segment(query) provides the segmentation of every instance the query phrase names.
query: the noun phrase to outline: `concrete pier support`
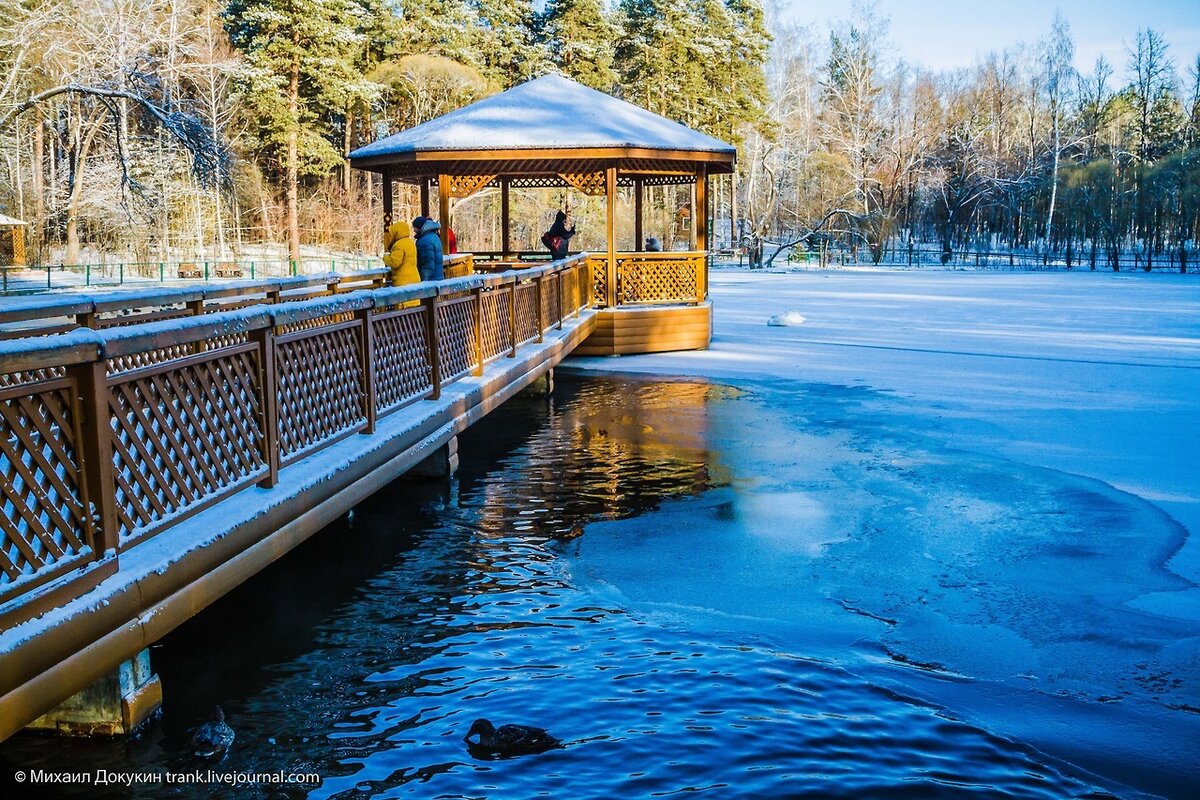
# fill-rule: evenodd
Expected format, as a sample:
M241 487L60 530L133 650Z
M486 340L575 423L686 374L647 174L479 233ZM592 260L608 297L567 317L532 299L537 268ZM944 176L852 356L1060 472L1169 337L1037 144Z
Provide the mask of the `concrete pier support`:
M453 476L459 465L457 436L450 438L447 444L440 447L430 455L407 472L404 477L415 479L447 479Z
M161 682L151 669L148 649L144 649L131 659L121 663L118 668L32 722L26 730L72 736L113 736L130 734L160 709L162 702Z
M549 370L520 392L518 396L531 397L548 397L552 395L554 390L554 369Z

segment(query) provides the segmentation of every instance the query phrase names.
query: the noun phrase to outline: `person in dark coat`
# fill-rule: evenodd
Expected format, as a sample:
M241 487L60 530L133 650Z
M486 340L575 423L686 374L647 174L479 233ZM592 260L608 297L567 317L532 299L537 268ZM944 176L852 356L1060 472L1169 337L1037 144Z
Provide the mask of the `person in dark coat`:
M567 257L569 246L569 239L577 233L573 223L570 229L566 228L567 214L561 210L556 213L555 219L551 227L542 237L542 242L549 249L552 260L560 260Z
M437 220L427 219L423 224L416 242L418 271L423 281L434 280L440 280L444 277L443 266L443 247L438 233L440 226Z

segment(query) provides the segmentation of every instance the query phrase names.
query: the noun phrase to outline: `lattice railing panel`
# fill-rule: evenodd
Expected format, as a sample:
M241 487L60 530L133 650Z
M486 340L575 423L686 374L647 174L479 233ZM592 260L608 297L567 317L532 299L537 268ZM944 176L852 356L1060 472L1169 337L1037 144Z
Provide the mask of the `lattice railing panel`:
M589 264L593 279L593 295L595 303L602 306L607 304L607 259L600 257L593 257L589 259Z
M563 273L560 278L562 282L563 310L564 316L575 311L579 307L578 289L579 271L574 269Z
M510 309L511 295L509 291L501 289L481 294L482 310L481 325L483 356L485 362L510 350L512 346L510 324Z
M538 337L537 287L534 283L518 284L515 289L516 317L516 327L518 343L523 343Z
M688 256L676 258L641 259L634 257L617 259L618 290L617 295L619 303L633 303L683 301L696 301L699 289L698 266L695 258Z
M559 311L558 283L560 279L560 273L545 277L543 285L543 318L547 328L557 325L560 318Z
M110 381L109 400L119 534L123 540L140 536L156 525L263 472L265 468L263 434L260 422L261 392L258 385L258 357L254 348L245 348L171 369Z
M381 413L392 409L413 398L425 395L432 387L432 373L425 332L426 308L413 308L392 316L376 318L374 332L375 382L377 409Z
M85 510L75 432L72 388L59 382L56 387L42 390L0 401L0 503L4 506L0 519L0 591L18 579L49 571L90 553L87 516Z
M343 326L298 338L277 341L276 356L280 454L283 459L315 446L365 423L363 378L360 359L361 345L358 328L351 326Z
M438 306L438 343L441 368L441 375L443 383L454 379L469 371L479 363L475 345L474 330L476 312L474 298L468 296Z

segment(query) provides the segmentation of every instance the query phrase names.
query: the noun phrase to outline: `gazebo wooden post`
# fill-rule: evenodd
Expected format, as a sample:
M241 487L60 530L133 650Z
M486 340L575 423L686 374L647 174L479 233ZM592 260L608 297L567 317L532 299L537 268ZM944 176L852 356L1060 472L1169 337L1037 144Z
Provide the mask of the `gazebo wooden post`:
M438 180L439 221L440 225L439 235L442 241L443 253L449 254L449 243L448 236L450 228L450 176L439 172Z
M381 185L382 185L383 222L385 231L390 227L393 222L393 182L390 170L385 170L382 175Z
M609 308L617 306L617 290L616 245L615 238L617 171L617 167L607 167L605 179L606 198L607 260L606 303Z
M693 207L696 248L701 254L702 267L697 276L697 302L702 302L706 298L709 277L708 238L708 184L707 167L701 166L697 171L694 187L695 202Z
M507 259L510 252L510 178L503 178L501 181L501 201L502 259Z
M429 180L426 176L419 179L420 197L420 215L427 218L429 217L430 200L429 193Z
M643 244L644 240L643 235L643 179L638 178L634 180L635 202L635 250L640 252L644 249Z

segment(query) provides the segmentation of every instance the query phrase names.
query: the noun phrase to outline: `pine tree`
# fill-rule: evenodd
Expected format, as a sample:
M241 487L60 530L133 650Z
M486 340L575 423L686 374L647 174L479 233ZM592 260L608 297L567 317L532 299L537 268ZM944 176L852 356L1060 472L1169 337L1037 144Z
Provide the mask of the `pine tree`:
M231 43L245 54L245 66L240 75L242 101L258 145L282 170L287 207L289 256L296 261L300 257L298 190L300 176L326 175L342 158L327 120L344 110L354 97L370 94L370 88L354 65L362 49L369 16L358 0L231 0L223 15Z
M477 20L472 29L472 44L477 53L481 72L492 82L504 89L540 75L550 64L544 48L535 39L536 17L530 0L471 0Z
M615 57L615 43L618 37L618 29L609 18L600 0L548 0L542 19L541 33L555 65L566 75L583 84L602 91L611 92L618 81L614 67Z

